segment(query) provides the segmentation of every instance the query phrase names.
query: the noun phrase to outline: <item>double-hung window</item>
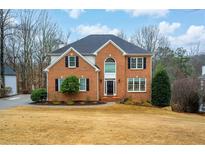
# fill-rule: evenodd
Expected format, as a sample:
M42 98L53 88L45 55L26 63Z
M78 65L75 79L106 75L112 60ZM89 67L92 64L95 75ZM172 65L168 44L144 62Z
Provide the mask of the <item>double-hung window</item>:
M82 91L86 91L86 78L80 78L79 81L80 85L79 90Z
M146 79L144 78L128 78L128 92L145 92L146 90Z
M68 66L71 68L75 68L76 66L76 56L68 56Z
M143 61L143 57L131 57L130 60L130 68L133 69L143 69L144 68L143 64L144 62Z

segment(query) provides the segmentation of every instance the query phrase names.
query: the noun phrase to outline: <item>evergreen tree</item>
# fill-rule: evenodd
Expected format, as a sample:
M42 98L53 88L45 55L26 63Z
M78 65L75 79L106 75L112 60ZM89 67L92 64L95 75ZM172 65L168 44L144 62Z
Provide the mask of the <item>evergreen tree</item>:
M166 71L162 65L160 64L158 64L157 67L156 72L153 78L152 85L152 104L154 105L163 107L164 106L169 106L170 102L171 94L171 89L169 77Z

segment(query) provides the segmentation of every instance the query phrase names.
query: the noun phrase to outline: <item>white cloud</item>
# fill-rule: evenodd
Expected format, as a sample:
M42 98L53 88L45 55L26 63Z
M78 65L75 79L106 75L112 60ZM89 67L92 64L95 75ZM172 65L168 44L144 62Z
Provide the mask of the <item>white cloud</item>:
M95 25L80 25L72 31L79 33L81 35L97 34L112 34L116 35L120 33L120 30L119 30L115 28L111 28L106 25L97 24Z
M181 25L181 24L177 22L169 23L165 21L163 21L159 23L159 27L160 33L165 34L170 34L174 32L175 32L175 30L179 28Z
M66 11L69 15L70 17L76 19L84 12L86 12L82 9L72 9L70 10L66 10Z
M143 9L145 10L126 10L124 11L130 14L135 17L142 16L149 16L158 17L162 17L166 16L169 12L169 10L156 10L148 9L150 10Z
M205 39L205 26L203 25L198 26L194 25L191 25L184 34L177 36L170 36L168 37L172 45L176 47L181 47L181 46L186 48L189 49L193 46L198 44L199 42L200 44L200 49L203 51L205 51L205 43L204 45Z

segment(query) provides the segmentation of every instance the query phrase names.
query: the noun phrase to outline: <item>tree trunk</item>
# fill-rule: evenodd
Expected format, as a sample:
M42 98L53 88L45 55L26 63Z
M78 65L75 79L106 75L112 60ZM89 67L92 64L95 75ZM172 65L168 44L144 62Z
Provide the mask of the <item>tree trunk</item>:
M0 31L1 31L0 35L1 33L0 40L0 69L1 67L0 71L1 69L0 75L1 73L1 88L4 88L5 86L4 70L4 30L3 19L4 21L3 16L3 11L1 8L0 13L0 26L1 30Z

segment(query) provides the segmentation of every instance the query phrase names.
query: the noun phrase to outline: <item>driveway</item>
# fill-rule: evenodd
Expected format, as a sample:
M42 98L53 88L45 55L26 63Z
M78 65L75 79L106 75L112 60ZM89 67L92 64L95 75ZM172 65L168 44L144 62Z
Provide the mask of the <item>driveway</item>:
M25 105L26 105L32 102L30 98L30 95L18 95L14 96L5 98L0 98L0 109L5 109L18 106Z

